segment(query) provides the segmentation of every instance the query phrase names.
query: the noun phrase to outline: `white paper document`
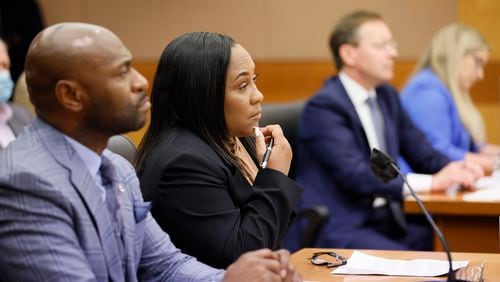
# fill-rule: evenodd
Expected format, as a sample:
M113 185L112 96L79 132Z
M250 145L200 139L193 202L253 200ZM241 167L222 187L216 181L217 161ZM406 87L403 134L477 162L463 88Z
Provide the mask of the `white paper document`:
M474 185L475 189L479 190L486 189L499 189L500 187L500 176L498 172L496 171L493 175L489 176L482 177L477 180Z
M464 201L470 201L493 202L500 202L500 170L495 170L491 176L483 177L477 180L474 186L477 191L472 192L464 193L463 198Z
M500 188L491 188L489 189L484 189L473 192L467 193L463 195L463 200L466 201L472 202L476 201L483 202L499 202L500 200Z
M347 274L370 275L412 276L425 277L432 277L447 274L449 269L449 264L447 260L438 260L424 259L408 260L388 259L370 255L364 253L359 251L354 251L352 255L348 260L346 265L339 267L332 271L332 274ZM470 261L453 261L452 265L454 270L467 266Z

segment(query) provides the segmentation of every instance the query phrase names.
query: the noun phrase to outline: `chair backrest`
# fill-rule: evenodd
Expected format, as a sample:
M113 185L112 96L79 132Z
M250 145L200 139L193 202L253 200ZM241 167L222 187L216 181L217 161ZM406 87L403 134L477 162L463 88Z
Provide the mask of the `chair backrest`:
M298 135L298 130L299 120L305 105L306 101L299 101L295 102L283 103L264 104L262 108L262 117L260 121L260 126L263 126L271 124L279 124L282 128L285 136L289 142L294 153L295 154ZM313 247L322 228L328 219L329 215L328 207L317 205L297 211L296 225L301 223L302 227L298 238L299 248ZM293 159L289 173L290 178L294 178L295 174L295 163Z
M299 119L302 113L303 109L305 105L305 101L297 101L295 102L282 103L264 104L262 107L262 117L260 121L260 126L263 126L273 124L279 124L282 128L284 134L291 146L293 153L296 149L296 144L298 132L298 127ZM293 160L290 168L289 175L292 179L294 176L295 168L295 164Z
M329 211L327 207L320 205L309 207L298 211L296 220L299 221L304 218L307 222L303 228L300 235L300 248L310 248L314 247L318 236L322 228L327 221L329 216Z
M133 165L134 160L136 156L136 148L133 142L127 137L123 135L117 135L113 136L109 139L107 149L123 157Z

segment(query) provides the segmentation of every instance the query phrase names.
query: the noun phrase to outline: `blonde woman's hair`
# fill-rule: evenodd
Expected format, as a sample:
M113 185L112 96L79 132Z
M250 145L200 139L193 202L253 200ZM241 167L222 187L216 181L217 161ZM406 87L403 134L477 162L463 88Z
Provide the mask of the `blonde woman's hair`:
M484 143L486 139L485 127L481 115L473 103L468 91L461 90L459 86L459 73L462 60L465 56L476 51L486 49L490 49L489 45L485 39L478 31L471 27L458 23L453 23L445 26L436 33L417 64L415 68L415 74L425 68L429 68L433 70L437 76L441 79L451 92L459 113L462 122L476 144L480 145Z

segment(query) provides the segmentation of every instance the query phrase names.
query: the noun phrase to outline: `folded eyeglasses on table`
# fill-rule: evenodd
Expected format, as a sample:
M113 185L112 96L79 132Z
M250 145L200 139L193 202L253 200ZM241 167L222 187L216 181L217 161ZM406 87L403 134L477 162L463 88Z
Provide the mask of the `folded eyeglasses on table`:
M315 252L310 259L311 263L315 265L323 266L323 265L329 268L334 267L336 267L347 264L347 260L344 256L339 255L335 252Z

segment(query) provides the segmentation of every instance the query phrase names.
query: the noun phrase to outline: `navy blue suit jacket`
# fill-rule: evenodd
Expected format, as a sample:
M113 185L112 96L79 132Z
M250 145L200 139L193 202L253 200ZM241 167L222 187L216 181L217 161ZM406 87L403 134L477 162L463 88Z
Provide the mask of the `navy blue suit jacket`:
M317 245L324 247L349 247L356 243L351 241L353 232L365 225L372 211L372 203L375 196L384 196L401 201L403 183L400 177L384 185L372 174L369 164L371 154L369 144L360 120L352 103L338 77L333 77L327 80L323 88L309 100L305 107L300 123L298 144L296 153L297 161L297 181L304 189L301 206L305 207L321 203L330 209L330 220L321 232ZM447 158L433 149L424 136L413 124L401 106L397 91L388 84L376 88L379 105L383 114L385 125L385 138L389 155L395 159L401 154L412 166L416 172L433 174L438 171L449 162Z

